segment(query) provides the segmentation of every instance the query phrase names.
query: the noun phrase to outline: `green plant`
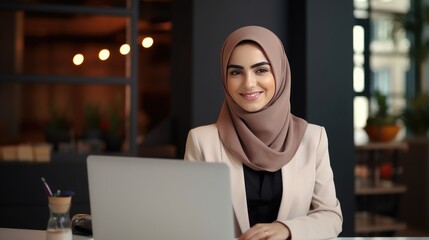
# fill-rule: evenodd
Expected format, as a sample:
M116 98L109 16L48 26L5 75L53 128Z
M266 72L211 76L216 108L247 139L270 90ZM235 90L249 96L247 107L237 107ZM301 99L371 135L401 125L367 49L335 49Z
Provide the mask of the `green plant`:
M67 115L66 115L65 111L61 112L57 109L58 108L53 107L51 109L51 115L49 123L48 128L53 129L67 129L68 127Z
M429 128L429 95L425 94L420 94L410 101L404 111L402 115L405 124L412 134L419 136L426 135Z
M396 125L400 117L400 115L396 115L389 113L389 105L387 100L387 96L381 93L380 91L376 90L374 94L374 97L376 101L376 105L377 109L376 108L375 114L370 115L367 119L367 126L381 126L392 125Z
M48 123L45 129L45 140L48 142L53 144L53 150L56 151L59 149L59 143L70 142L72 139L72 129L67 117L67 108L63 108L66 110L59 110L55 107L53 105L50 109L50 118Z
M101 117L100 110L99 106L96 104L88 104L85 108L85 116L86 128L91 129L98 129L100 126Z
M123 123L121 115L121 101L120 96L117 96L112 103L107 106L105 113L106 118L105 119L105 124L104 128L105 132L109 135L115 135L120 136L122 133L123 127Z
M120 96L118 95L111 104L108 105L105 112L105 115L102 121L102 127L104 134L104 140L106 144L106 150L112 152L120 151L122 147L123 139L123 133L124 129L121 111L122 102Z

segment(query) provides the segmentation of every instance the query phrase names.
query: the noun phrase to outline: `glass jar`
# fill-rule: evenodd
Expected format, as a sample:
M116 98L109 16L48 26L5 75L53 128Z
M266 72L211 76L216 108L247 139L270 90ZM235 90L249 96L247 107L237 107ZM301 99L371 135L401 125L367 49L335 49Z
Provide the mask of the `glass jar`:
M50 215L47 226L46 236L46 240L72 240L72 236L71 223L69 213L70 208L71 204L71 197L48 197L49 205Z

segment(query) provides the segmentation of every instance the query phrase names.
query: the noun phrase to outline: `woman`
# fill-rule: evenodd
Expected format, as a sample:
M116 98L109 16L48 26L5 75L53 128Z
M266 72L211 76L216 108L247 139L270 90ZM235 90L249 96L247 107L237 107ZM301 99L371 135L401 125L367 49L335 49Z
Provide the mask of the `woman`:
M336 237L342 231L342 214L339 201L337 200L329 156L327 135L323 127L308 123L304 120L291 114L290 107L290 94L291 78L289 64L282 44L276 35L267 29L256 26L248 26L239 29L230 34L224 44L221 57L222 78L226 96L217 123L193 129L189 132L184 156L186 160L226 163L230 167L232 199L235 216L235 226L236 236L240 239L323 239Z

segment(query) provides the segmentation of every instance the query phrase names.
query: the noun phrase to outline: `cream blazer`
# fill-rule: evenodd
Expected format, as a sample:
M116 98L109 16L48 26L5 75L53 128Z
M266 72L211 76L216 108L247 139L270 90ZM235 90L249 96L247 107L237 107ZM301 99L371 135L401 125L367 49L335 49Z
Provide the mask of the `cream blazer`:
M307 128L302 141L293 159L282 168L283 193L277 220L288 226L291 233L292 239L322 239L335 238L342 230L343 219L340 204L336 196L333 174L330 164L327 135L324 128L310 123ZM235 232L236 238L250 228L249 223L245 190L243 167L242 163L228 152L221 141L216 125L212 124L192 129L188 135L184 159L194 161L219 162L228 164L230 170L232 202L235 215Z

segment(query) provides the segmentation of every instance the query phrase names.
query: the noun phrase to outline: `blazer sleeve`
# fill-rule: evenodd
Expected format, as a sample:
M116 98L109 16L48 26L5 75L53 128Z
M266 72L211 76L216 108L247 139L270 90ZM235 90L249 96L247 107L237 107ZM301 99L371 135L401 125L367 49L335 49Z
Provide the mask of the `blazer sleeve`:
M320 127L321 131L319 131L319 142L316 151L315 168L315 179L314 188L310 208L307 215L287 220L278 220L290 228L292 239L327 239L337 237L342 230L342 226L343 218L340 205L336 195L333 172L331 168L328 147L328 139L324 128Z
M189 131L187 138L185 152L184 156L184 160L195 161L203 161L204 159L201 148L199 144L198 137L194 130L193 129Z
M219 161L220 157L220 145L217 128L215 124L208 125L197 127L190 130L188 134L187 139L184 157L184 160L195 161L199 161L214 162Z

